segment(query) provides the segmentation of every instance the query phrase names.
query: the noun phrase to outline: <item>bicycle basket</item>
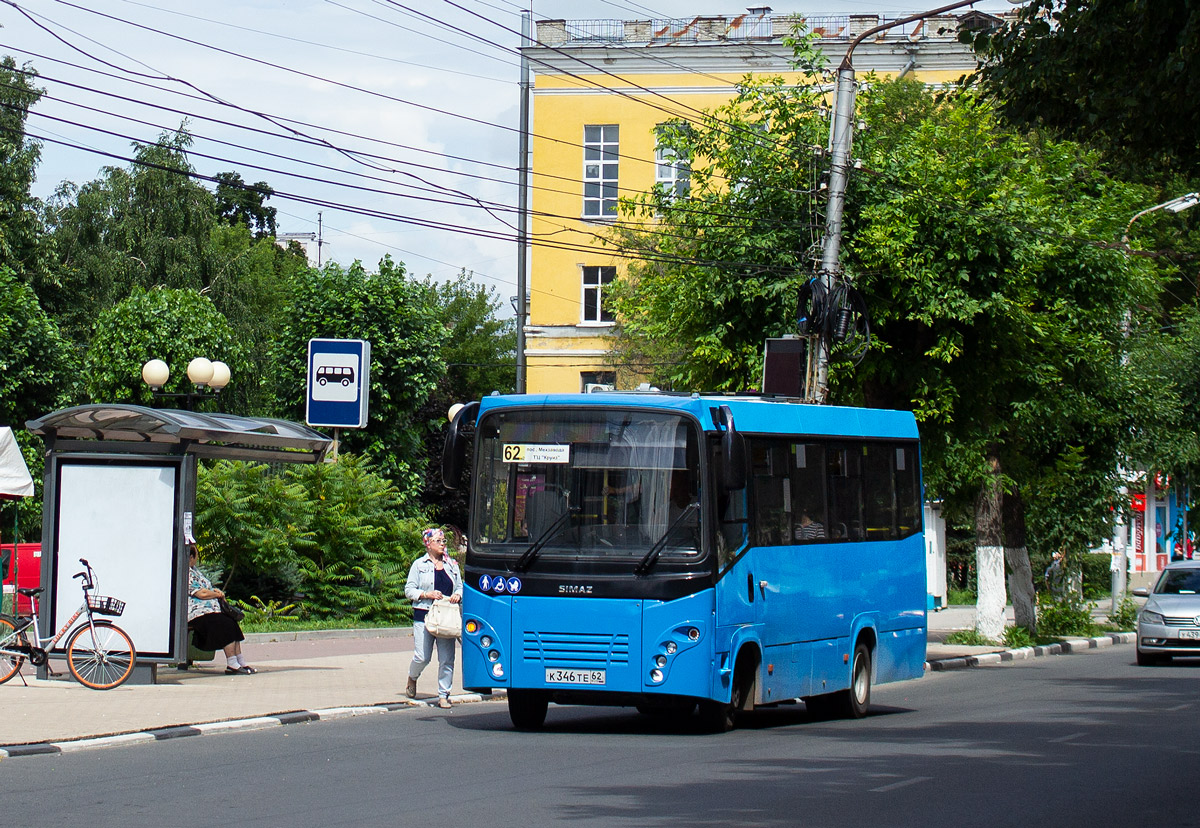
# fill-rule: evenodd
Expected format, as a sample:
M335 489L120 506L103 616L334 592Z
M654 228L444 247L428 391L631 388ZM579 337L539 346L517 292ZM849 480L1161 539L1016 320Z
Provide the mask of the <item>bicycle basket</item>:
M93 613L105 615L120 616L125 608L125 602L112 597L92 596L88 596L88 604Z

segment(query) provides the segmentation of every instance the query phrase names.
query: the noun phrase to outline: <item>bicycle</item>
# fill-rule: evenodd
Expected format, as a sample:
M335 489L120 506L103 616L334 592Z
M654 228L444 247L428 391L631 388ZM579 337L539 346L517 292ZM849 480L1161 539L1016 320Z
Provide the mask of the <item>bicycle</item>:
M53 637L42 638L39 631L37 599L45 587L17 589L18 593L30 598L33 604L31 616L0 616L0 685L19 673L26 658L35 666L46 665L50 652L83 614L87 615L87 623L73 629L66 642L66 658L70 673L79 683L91 689L106 690L119 686L131 676L136 662L136 651L130 636L111 621L95 618L96 615L120 616L126 603L117 599L92 594L96 581L95 574L87 560L80 558L85 570L72 576L80 579L84 597L83 604L62 626ZM25 633L32 627L32 643Z

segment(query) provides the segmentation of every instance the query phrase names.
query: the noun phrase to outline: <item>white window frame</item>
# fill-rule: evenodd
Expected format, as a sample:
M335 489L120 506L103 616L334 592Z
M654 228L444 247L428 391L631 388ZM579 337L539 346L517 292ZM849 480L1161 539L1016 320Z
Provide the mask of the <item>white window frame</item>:
M678 157L673 149L657 146L655 150L656 168L656 184L664 189L669 199L682 199L687 198L690 192L690 163L685 159Z
M611 312L605 310L604 303L605 288L616 280L616 267L611 265L580 265L581 273L581 325L594 326L610 326L615 324L615 318ZM589 295L593 291L595 295L596 318L588 318L589 310ZM597 280L589 283L589 276ZM609 274L609 278L604 279L605 273ZM603 318L607 315L608 319Z
M619 126L614 124L584 126L583 191L583 218L587 220L615 219L617 215L619 164Z

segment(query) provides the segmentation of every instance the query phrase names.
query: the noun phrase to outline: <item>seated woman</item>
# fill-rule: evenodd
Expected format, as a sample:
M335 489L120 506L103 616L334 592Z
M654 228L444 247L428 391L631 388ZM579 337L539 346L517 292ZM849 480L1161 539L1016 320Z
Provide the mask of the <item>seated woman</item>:
M221 611L218 599L224 597L224 591L212 587L211 582L198 570L198 552L194 543L189 543L189 594L188 625L193 631L193 643L196 649L214 651L222 648L227 658L226 675L255 674L255 668L249 666L242 657L241 644L245 637L238 623Z

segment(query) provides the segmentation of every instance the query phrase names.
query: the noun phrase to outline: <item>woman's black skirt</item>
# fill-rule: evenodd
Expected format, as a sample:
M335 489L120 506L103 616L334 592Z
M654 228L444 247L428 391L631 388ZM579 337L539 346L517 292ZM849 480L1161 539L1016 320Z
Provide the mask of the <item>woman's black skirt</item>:
M238 623L231 618L219 612L201 615L188 623L193 630L193 645L198 649L208 651L217 651L234 642L243 641L245 637Z

